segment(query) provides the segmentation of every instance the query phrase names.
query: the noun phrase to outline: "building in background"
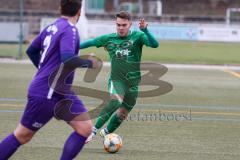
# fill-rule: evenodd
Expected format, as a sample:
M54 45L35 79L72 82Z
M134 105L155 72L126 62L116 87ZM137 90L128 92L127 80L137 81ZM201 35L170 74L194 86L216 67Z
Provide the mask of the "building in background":
M100 19L104 20L107 19L109 20L113 18L116 11L123 10L123 9L133 13L137 17L144 16L148 21L163 22L188 22L212 23L210 22L219 23L225 23L226 12L227 8L240 8L240 0L86 0L86 14L88 19ZM41 18L46 17L56 17L59 15L58 10L58 1L56 0L51 1L47 0L1 0L0 11L0 22L19 22L19 3L22 1L24 4L24 22L29 23L29 28L30 34L37 34L39 31ZM239 18L236 20L240 21Z

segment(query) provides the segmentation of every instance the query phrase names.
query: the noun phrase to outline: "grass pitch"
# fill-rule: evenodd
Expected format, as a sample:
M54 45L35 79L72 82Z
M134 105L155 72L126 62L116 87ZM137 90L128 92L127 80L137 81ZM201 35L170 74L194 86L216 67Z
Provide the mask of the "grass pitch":
M204 159L215 160L235 160L240 158L239 150L240 114L239 96L240 94L240 79L223 70L213 70L169 68L169 72L160 78L172 84L174 88L171 92L163 96L148 98L139 98L136 106L129 116L128 120L115 132L123 137L123 148L117 154L108 154L103 150L102 139L98 137L84 148L82 152L76 159L83 160L104 160L108 159L119 160L141 160L145 159L154 160L170 160L174 159L187 160L200 160ZM8 134L12 132L18 123L25 105L27 90L29 84L35 72L34 66L27 64L16 64L0 63L0 140ZM54 119L38 132L31 142L21 147L11 160L27 160L58 159L61 153L64 142L72 130L66 123ZM78 70L76 76L75 84L94 88L106 91L109 68L103 68L95 83L83 83L82 76L86 72L83 70ZM99 102L95 99L87 97L81 97L86 105L90 108L95 107ZM239 74L239 70L235 70L234 73Z
M239 53L240 47L239 43L225 43L203 42L195 42L173 41L161 41L160 46L156 49L149 48L144 46L143 53L143 61L153 61L163 63L177 63L210 64L240 64L240 55ZM18 44L0 44L0 57L18 57ZM94 47L90 47L92 48L81 50L82 54L87 54L92 52L102 59L106 61L108 60L108 56L106 51L102 48L98 49ZM27 47L27 43L23 47L23 51L25 51ZM23 58L27 58L26 57L25 53L23 53Z

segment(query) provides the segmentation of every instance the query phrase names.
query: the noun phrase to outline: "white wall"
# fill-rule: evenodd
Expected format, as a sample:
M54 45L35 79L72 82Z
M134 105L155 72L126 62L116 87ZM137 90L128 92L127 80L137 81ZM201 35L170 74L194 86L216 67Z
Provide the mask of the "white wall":
M0 42L19 42L20 30L20 24L16 22L7 23L5 22L0 22ZM29 34L28 29L28 25L29 24L25 23L23 25L23 40L26 41L26 37L27 38Z
M166 24L160 23L149 23L149 29L150 31L157 39L162 40L177 40L198 41L202 41L225 42L240 42L240 27L238 26L228 26L224 24L221 25L217 24L216 25L212 24L192 24L180 23L176 24L176 23L172 24L170 23ZM83 31L88 33L81 35L85 38L83 39L90 38L91 38L105 34L113 33L117 31L116 30L115 22L113 21L88 20L88 25L83 24L79 23L78 25L81 33L83 34L82 31L81 27L85 27L87 28ZM42 27L46 26L49 23L53 21L53 19L43 19L42 23ZM133 25L132 29L134 30L138 30L137 23L136 21ZM86 38L85 35L89 35Z

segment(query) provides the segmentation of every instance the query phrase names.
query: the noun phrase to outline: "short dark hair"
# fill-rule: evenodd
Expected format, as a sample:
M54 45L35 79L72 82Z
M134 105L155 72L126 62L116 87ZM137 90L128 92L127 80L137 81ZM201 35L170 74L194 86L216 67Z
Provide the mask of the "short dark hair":
M125 11L120 11L120 12L116 14L116 18L126 19L127 20L131 21L131 17L130 13L129 13Z
M76 15L79 10L80 8L81 10L82 4L82 0L61 0L60 4L61 10L60 8L61 15L70 16L71 16L71 17Z

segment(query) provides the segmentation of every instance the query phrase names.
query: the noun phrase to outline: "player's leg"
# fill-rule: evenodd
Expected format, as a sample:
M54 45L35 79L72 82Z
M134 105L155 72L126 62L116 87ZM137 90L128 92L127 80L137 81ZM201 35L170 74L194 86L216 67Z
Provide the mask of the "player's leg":
M126 93L123 102L122 107L120 107L116 113L112 116L105 130L102 130L106 133L105 134L114 132L121 124L127 117L129 112L130 112L136 103L137 98L138 94L138 88L137 86L130 88L129 92ZM104 136L104 133L103 134Z
M92 140L93 137L96 136L96 135L98 131L109 119L112 115L121 105L123 101L123 99L125 92L125 87L122 82L116 81L109 81L108 87L110 94L110 99L111 99L108 103L100 113L98 117L94 127L93 126L93 130L91 134L86 141L86 143L87 143Z
M119 97L122 98L122 96L111 95L111 99L108 103L100 113L98 117L94 127L92 128L92 132L90 136L87 138L86 143L87 143L93 139L96 135L98 131L109 119L116 110L120 107L122 102L120 100L119 102Z
M20 123L15 130L13 134L17 139L19 141L21 145L25 144L31 140L34 135L35 135L36 131L33 131L27 128Z
M20 146L30 141L36 132L32 131L25 127L21 124L19 124L14 132L5 138L0 144L0 160L6 160L12 156Z
M75 130L68 138L65 143L62 155L60 159L63 160L71 160L75 158L81 151L83 147L88 136L91 134L92 130L92 124L91 120L86 120L88 121L74 121L70 122L70 126Z
M74 100L74 102L71 107L71 109L72 113L76 115L76 112L78 116L75 117L69 124L74 130L74 132L70 135L66 141L64 146L62 155L60 159L63 160L71 160L73 159L79 154L83 147L88 136L91 134L92 130L92 123L86 109L80 100Z
M123 97L121 96L111 95L111 99L108 103L100 113L97 119L95 126L96 129L100 129L109 119L114 112L121 106L123 99L122 101ZM120 98L122 99L119 99Z
M3 140L0 144L0 160L5 160L11 157L16 151L20 146L30 141L36 132L43 126L51 119L53 115L53 111L51 106L47 105L51 102L50 101L45 99L33 97L29 97L28 99L28 103L27 104L20 123L15 130L13 134L11 134Z
M126 90L125 84L124 86L123 82L117 81L110 81L109 86L109 90L111 98L110 102L106 105L99 115L96 123L95 126L96 129L100 129L106 122L107 121L108 121L111 116L121 105L122 104L125 93L125 88Z

